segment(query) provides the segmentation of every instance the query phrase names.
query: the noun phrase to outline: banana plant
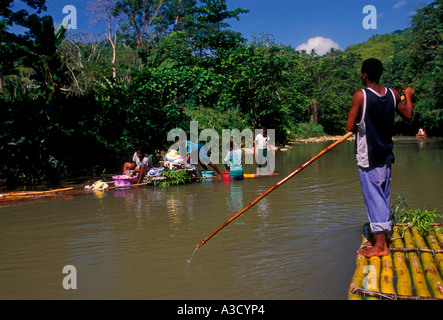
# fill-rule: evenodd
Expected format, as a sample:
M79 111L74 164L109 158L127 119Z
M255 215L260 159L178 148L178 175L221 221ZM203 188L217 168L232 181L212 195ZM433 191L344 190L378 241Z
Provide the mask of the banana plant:
M55 30L53 18L50 16L39 17L35 13L28 18L26 23L28 28L27 34L29 37L27 48L28 48L28 53L23 62L35 71L33 77L39 85L45 87L49 90L50 95L58 91L63 85L67 83L68 77L68 71L64 57L58 51L67 30L66 25L60 24Z

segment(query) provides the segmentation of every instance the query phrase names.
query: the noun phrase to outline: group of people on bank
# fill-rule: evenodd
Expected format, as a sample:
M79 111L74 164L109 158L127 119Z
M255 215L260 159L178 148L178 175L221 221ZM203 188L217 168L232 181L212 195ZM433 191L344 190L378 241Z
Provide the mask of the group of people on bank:
M216 164L212 163L210 160L210 156L204 145L186 140L182 140L178 142L178 146L184 146L186 151L186 155L182 155L184 159L185 163L190 163L192 153L196 153L198 156L198 163L206 172L209 166L221 177L222 173ZM152 162L147 154L143 152L142 148L136 148L134 155L133 153L132 161L124 163L123 168L123 174L130 172L138 174L138 179L137 183L141 183L144 177L153 166ZM229 144L229 152L223 157L225 169L229 174L230 178L235 179L243 179L242 150L234 148L234 144L232 140ZM263 127L262 132L257 135L254 141L254 153L256 156L258 168L264 166L268 158L268 151L270 138L267 133L267 128ZM270 152L275 152L272 148ZM178 153L180 154L180 147Z

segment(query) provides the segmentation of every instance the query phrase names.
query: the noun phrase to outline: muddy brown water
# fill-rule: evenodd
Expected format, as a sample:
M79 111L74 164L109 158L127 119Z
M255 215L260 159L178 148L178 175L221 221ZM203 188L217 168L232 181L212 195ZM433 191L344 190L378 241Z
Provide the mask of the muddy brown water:
M347 141L325 155L277 189L225 228L199 249L188 263L197 244L228 219L273 185L331 143L294 144L291 150L276 153L276 171L280 175L231 182L219 181L170 187L165 189L150 187L84 195L4 204L0 206L0 299L241 299L346 299L349 282L355 267L355 251L359 244L362 226L367 221L353 153L353 141ZM398 139L395 143L396 162L393 167L392 198L398 193L413 207L443 210L442 181L443 140L434 139L420 140L412 137ZM63 280L75 273L62 271L68 265L75 267L77 289L65 289ZM252 171L255 167L247 166L245 171Z

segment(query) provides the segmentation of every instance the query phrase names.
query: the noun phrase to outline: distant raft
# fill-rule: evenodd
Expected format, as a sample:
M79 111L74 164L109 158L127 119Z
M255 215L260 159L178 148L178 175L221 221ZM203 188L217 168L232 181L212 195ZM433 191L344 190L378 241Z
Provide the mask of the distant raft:
M348 295L348 300L371 300L375 299L394 300L443 300L443 225L435 224L428 235L421 235L416 227L398 225L394 227L389 248L389 255L382 257L375 257L367 258L359 254L356 258L356 267L349 286ZM367 246L369 242L364 231L360 248Z
M56 197L74 189L73 187L69 187L65 188L55 189L40 191L18 191L2 193L0 195L0 203L16 201L21 200L41 199L43 198Z

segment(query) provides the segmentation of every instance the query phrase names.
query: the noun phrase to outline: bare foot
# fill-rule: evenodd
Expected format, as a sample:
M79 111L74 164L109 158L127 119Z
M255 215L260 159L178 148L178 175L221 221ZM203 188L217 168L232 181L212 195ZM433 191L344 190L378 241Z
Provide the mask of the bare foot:
M375 256L380 257L385 256L389 254L389 252L387 248L380 248L375 246L367 249L364 249L357 251L357 254L360 255L367 257L371 257Z
M362 255L366 257L371 257L376 256L380 257L388 255L389 253L386 237L387 236L383 233L377 233L376 236L375 245L372 247L365 249L359 250L358 249L357 254Z

